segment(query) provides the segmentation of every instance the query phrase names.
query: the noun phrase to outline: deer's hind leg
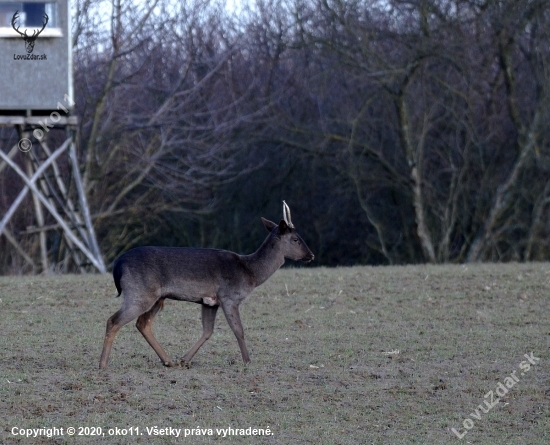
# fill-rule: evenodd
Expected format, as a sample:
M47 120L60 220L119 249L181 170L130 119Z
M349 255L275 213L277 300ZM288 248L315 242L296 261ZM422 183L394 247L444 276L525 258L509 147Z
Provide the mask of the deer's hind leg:
M181 361L182 365L188 366L193 357L199 349L211 336L213 332L217 311L219 307L218 305L214 306L211 306L207 304L202 304L202 311L201 316L202 319L203 333L201 337L197 342L185 355Z
M152 323L154 318L164 304L164 299L162 298L155 303L151 309L144 314L140 315L136 323L136 327L141 333L149 344L155 351L165 366L175 366L175 364L170 358L155 338L152 329Z
M117 333L121 328L144 312L140 306L123 304L121 308L107 320L106 332L100 362L100 369L106 369L114 339Z

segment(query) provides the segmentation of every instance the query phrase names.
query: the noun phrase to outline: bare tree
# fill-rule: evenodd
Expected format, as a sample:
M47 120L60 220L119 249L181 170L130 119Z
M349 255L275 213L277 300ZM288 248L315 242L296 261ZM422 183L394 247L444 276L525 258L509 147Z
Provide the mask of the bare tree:
M84 113L91 117L82 123L84 179L107 250L107 257L112 258L121 251L148 238L163 227L158 221L165 213L177 213L192 218L215 208L216 200L213 190L228 183L257 166L242 165L243 147L232 142L231 134L242 127L243 117L234 111L243 97L234 97L226 78L227 69L236 50L233 43L224 37L219 6L199 1L189 5L178 5L177 9L157 1L138 6L113 2L108 39L103 35L91 36L95 49L101 42L106 49L99 55L90 54L90 46L83 44L81 53L77 50L77 68L82 63L80 85L88 87L79 92ZM95 65L101 74L84 68L86 64Z

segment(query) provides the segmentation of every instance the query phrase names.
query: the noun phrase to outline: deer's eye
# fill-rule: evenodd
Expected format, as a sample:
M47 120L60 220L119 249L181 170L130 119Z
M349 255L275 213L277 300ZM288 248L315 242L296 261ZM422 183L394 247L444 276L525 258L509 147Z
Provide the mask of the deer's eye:
M292 242L297 243L299 243L299 239L298 238L294 238L293 237Z

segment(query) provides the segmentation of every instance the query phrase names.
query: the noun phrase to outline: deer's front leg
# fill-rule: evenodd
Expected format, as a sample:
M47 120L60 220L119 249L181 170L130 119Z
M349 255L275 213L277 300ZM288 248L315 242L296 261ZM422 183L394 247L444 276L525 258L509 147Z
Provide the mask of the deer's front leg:
M241 352L244 363L246 364L250 362L250 360L244 339L244 332L240 318L239 309L238 303L226 302L222 307L229 325L233 331L237 339Z

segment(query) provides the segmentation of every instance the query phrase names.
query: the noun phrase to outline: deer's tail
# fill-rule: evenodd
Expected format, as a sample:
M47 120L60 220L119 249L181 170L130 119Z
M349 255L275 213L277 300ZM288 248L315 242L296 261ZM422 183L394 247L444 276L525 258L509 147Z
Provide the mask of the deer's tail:
M120 297L122 291L121 287L120 282L122 275L122 262L117 260L114 265L113 272L113 276L115 285L118 292L118 295L115 297Z

